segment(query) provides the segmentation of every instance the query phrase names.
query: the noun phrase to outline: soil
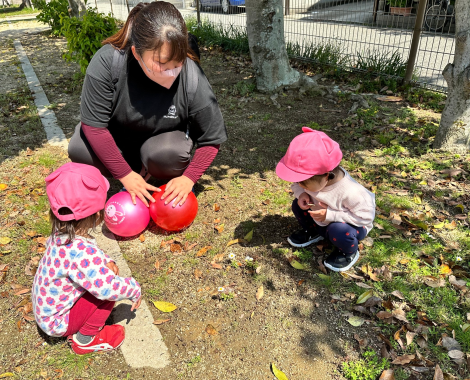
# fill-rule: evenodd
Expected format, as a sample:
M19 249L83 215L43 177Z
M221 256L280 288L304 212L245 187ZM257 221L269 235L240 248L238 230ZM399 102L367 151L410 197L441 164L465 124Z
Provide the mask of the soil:
M78 363L64 368L63 379L88 378L99 379L210 379L237 380L273 379L269 363L275 363L290 379L307 380L344 379L338 370L341 363L358 357L358 344L353 335L368 339L371 348L378 348L378 336L367 322L361 327L351 327L343 314L351 305L337 302L319 279L316 261L322 254L316 247L309 248L314 257L306 271L292 268L287 259L294 252L286 243L286 237L298 228L290 209L293 197L289 192L289 184L278 179L273 170L292 138L300 132L302 126L312 122L331 126L330 136L341 141L345 156L356 151L359 143L346 135L337 124L347 117L352 103L318 96L299 96L295 91L288 91L277 97L278 109L269 97L255 92L241 95L253 82L253 73L246 57L231 56L216 50L202 50L202 65L220 104L227 126L229 137L213 164L195 187L200 212L193 224L185 231L168 237L151 224L141 239L121 240L119 244L135 277L143 287L145 299L156 320L171 318L159 326L171 356L171 365L161 370L133 369L127 366L120 352L95 356L77 372ZM67 42L62 38L52 38L46 33L22 35L20 40L46 93L64 132L70 137L79 118L81 84L78 64L65 62L61 57ZM0 373L14 370L20 360L25 359L32 363L24 365L23 372L31 375L23 378L55 376L53 365L47 366L54 354L68 349L63 339L51 339L38 332L35 324L29 324L19 333L14 316L8 316L3 322L0 332ZM0 92L15 90L23 80L17 70L11 41L3 39L1 52L8 52L9 64L2 64ZM179 308L169 315L158 311L151 303L159 300L173 303ZM196 244L191 250L173 253L164 242L173 238L183 246ZM242 238L253 230L253 239L248 243L226 245L233 239ZM246 255L252 257L258 265L258 272L251 270L244 265ZM265 295L257 301L256 293L262 285ZM197 256L200 248L211 246L203 256ZM209 324L217 331L213 336L206 331ZM232 253L237 256L233 266L228 256ZM112 190L116 192L120 184L114 180ZM19 170L11 165L2 172ZM5 302L0 310L8 310ZM46 375L40 373L44 366Z

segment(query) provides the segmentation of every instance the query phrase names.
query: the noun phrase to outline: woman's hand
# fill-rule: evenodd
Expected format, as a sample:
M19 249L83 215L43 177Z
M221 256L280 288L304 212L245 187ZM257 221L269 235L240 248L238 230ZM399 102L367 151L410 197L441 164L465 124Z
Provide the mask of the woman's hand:
M302 210L306 210L310 209L310 205L308 204L312 203L310 197L307 193L305 193L305 192L301 194L298 199L298 205Z
M162 200L165 199L165 204L171 203L174 199L173 206L174 208L179 204L180 206L184 204L186 200L194 185L193 181L187 177L183 175L173 179L169 181L161 198Z
M327 211L328 207L328 205L321 202L318 202L318 206L316 206L314 210L312 210L308 211L310 215L315 221L319 222L323 222L326 218Z
M136 172L133 171L121 179L119 179L125 188L131 196L134 206L136 203L136 195L148 208L149 206L147 199L154 203L155 201L148 190L160 192L161 190L149 184Z

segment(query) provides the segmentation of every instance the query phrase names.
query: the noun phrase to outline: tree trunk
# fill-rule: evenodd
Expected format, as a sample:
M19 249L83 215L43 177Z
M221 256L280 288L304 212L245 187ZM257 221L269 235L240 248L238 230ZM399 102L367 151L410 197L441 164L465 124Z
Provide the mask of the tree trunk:
M68 0L69 8L69 12L71 17L75 17L80 18L86 13L86 6L83 0Z
M470 0L456 0L455 7L455 21L456 25L455 40L455 49L454 62L446 66L443 73L448 85L448 95L434 143L434 148L457 152L467 152L470 148Z
M29 0L22 0L22 4L21 2L19 9L21 10L25 8L25 7L30 8L32 8L34 11L34 7L31 1Z
M264 92L273 92L284 86L294 86L298 85L302 78L299 72L291 68L287 54L284 36L284 22L282 0L246 0L247 30L250 52L255 71L258 90Z

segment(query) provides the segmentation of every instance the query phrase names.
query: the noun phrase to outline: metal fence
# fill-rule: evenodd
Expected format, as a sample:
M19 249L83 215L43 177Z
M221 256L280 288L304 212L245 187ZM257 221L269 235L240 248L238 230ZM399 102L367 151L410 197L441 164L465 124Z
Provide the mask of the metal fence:
M409 58L414 28L417 21L417 12L419 1L426 1L424 18L413 73L413 79L424 87L445 93L447 89L446 83L441 74L446 64L453 61L455 21L453 7L447 0L283 0L285 38L290 56L336 66L342 66L386 76L404 77L407 63ZM170 0L178 7L183 15L196 17L198 3L201 20L225 27L246 29L245 0L198 0ZM116 18L125 19L129 10L138 2L134 0L95 0L99 10L103 12L111 12L111 7Z

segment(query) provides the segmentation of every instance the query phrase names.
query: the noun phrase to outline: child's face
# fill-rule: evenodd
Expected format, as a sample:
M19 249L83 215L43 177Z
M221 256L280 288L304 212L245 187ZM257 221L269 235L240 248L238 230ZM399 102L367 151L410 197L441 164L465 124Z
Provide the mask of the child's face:
M309 181L306 185L299 183L300 187L311 192L318 192L320 191L327 185L328 181L328 176L326 173L325 175L321 177L318 181L316 180Z

